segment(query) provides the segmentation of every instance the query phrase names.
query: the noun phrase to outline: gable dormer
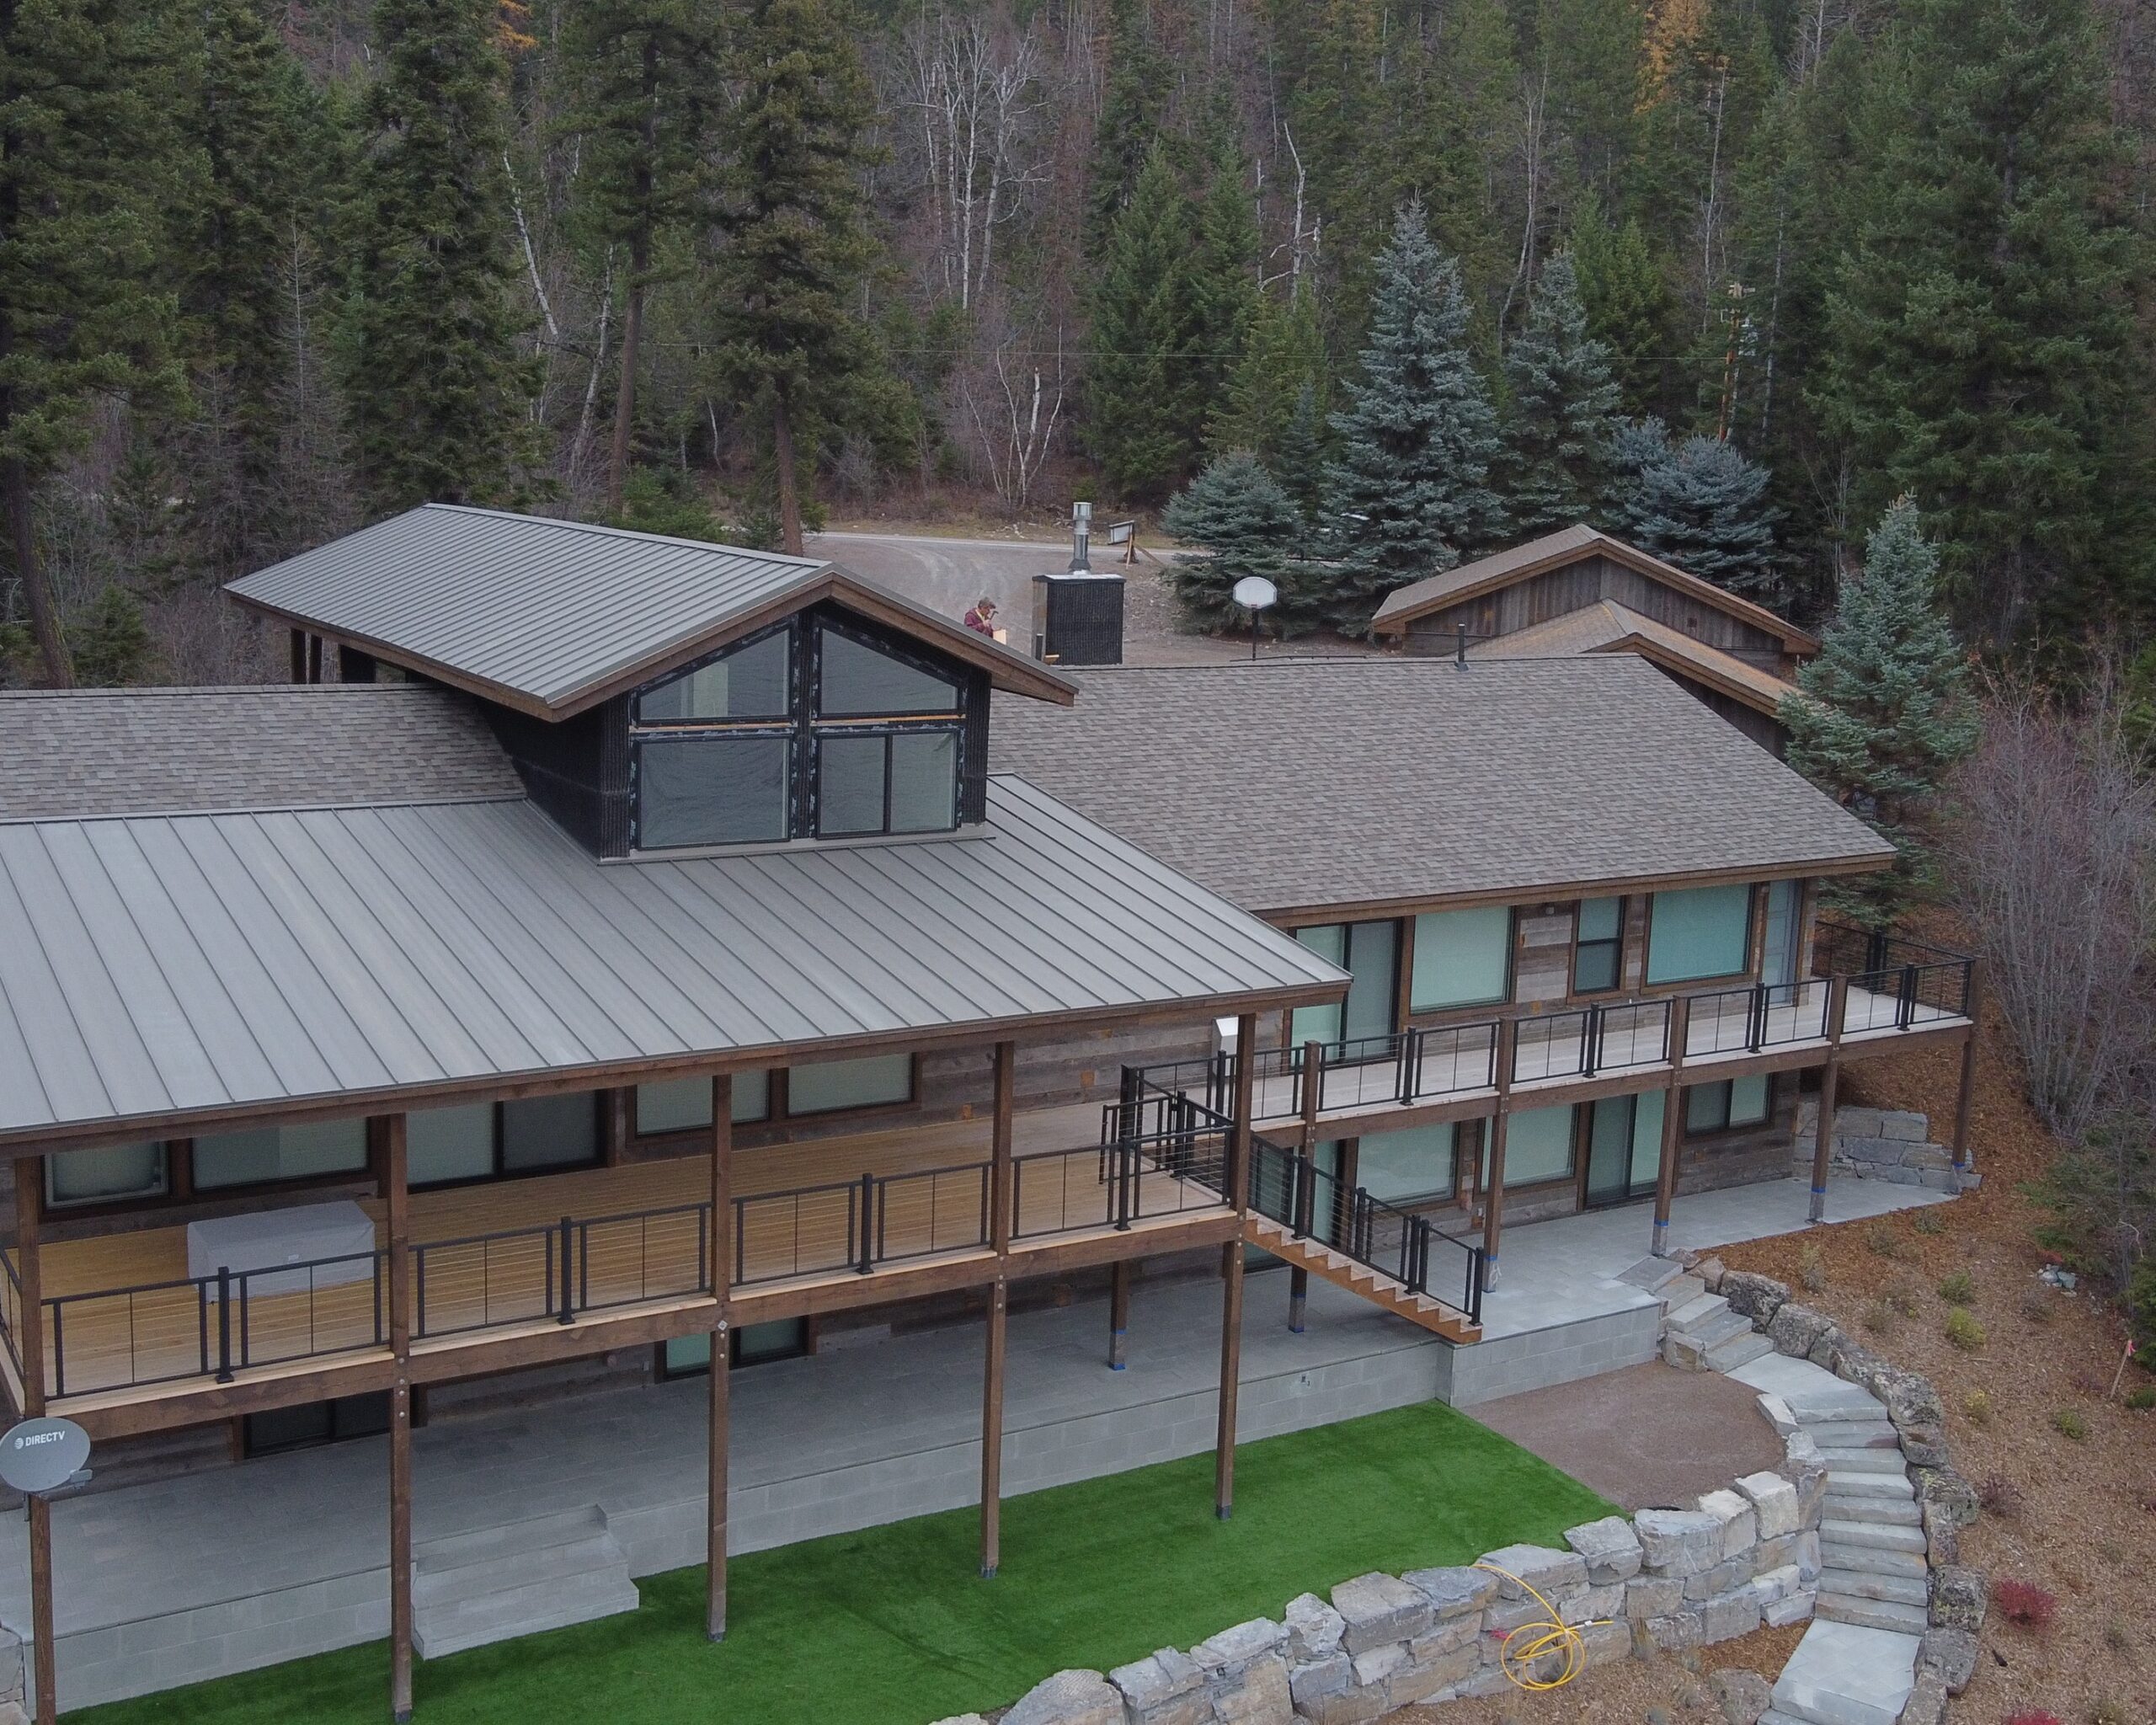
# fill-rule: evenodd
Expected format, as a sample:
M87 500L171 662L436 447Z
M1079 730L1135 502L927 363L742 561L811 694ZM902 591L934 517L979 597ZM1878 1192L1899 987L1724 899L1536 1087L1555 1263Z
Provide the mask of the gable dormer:
M600 857L667 857L750 846L840 842L958 831L985 819L990 690L1068 703L1073 686L1043 667L853 573L827 563L503 512L430 505L233 583L234 598L294 630L296 665L319 665L318 642L335 642L345 677L403 675L459 687L477 697L535 802Z

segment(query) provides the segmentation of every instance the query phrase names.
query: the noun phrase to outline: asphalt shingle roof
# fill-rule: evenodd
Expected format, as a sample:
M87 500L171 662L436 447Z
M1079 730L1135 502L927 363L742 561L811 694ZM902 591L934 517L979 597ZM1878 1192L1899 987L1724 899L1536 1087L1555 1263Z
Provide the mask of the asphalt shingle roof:
M1651 655L1690 668L1763 712L1774 714L1795 686L1761 669L1614 601L1603 600L1528 628L1470 645L1470 658L1494 659L1557 658L1606 650L1637 643L1652 650Z
M0 692L0 821L440 801L523 795L518 776L467 697L423 686L382 684Z
M991 728L991 765L1018 773L1235 903L1261 912L1494 894L1518 896L1689 875L1876 867L1892 852L1870 830L1643 660L1625 653L1553 660L1297 660L1182 669L1120 668L1080 672L1080 699L1068 710L999 701Z

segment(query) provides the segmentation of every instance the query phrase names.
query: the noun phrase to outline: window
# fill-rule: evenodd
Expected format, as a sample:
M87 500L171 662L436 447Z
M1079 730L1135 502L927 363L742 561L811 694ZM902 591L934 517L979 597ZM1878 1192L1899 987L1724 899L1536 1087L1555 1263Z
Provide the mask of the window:
M711 1123L711 1080L703 1076L638 1084L634 1093L634 1130L640 1137L707 1128ZM762 1069L735 1073L733 1084L731 1119L735 1124L760 1121L769 1118L769 1073Z
M243 1426L243 1454L250 1458L383 1434L391 1428L390 1392L381 1391L244 1416Z
M1768 892L1761 980L1772 986L1785 987L1796 982L1801 937L1801 916L1803 896L1801 882L1782 879L1770 884Z
M1652 899L1646 978L1649 985L1737 975L1749 969L1752 888L1738 884L1657 893Z
M192 1144L192 1183L196 1191L266 1183L340 1173L364 1173L368 1164L365 1121L350 1119L308 1124L272 1126L198 1136Z
M634 698L631 737L634 790L633 848L646 851L947 831L959 825L965 729L974 686L892 644L878 643L827 616L812 611L643 690Z
M1762 1074L1692 1087L1686 1092L1686 1130L1689 1135L1709 1134L1764 1123L1769 1117L1771 1098L1769 1076Z
M1511 1115L1507 1128L1505 1183L1507 1189L1572 1178L1574 1172L1575 1108L1569 1104L1522 1111ZM1483 1164L1484 1183L1487 1185L1489 1156L1486 1143Z
M1513 938L1512 911L1502 905L1421 914L1415 918L1410 1006L1417 1012L1503 1001L1509 991Z
M1621 984L1625 900L1609 896L1583 900L1577 905L1573 965L1573 991L1578 995L1616 991Z
M167 1150L163 1143L147 1142L99 1149L54 1151L45 1157L45 1204L54 1209L164 1195L168 1183Z
M1657 1179L1665 1108L1663 1092L1652 1091L1637 1094L1601 1098L1589 1106L1586 1202L1591 1206L1623 1202L1653 1191Z
M1313 926L1294 931L1294 938L1322 957L1349 971L1352 978L1344 1003L1295 1009L1290 1029L1295 1046L1313 1039L1331 1044L1385 1039L1396 1029L1399 922L1389 919L1365 922Z
M1380 1134L1364 1135L1359 1140L1357 1162L1357 1183L1377 1198L1388 1201L1449 1196L1454 1189L1454 1124L1443 1124Z
M910 1055L901 1054L831 1061L789 1068L787 1110L791 1116L910 1101L913 1097L914 1065Z
M810 1351L808 1322L805 1318L774 1320L739 1326L730 1331L730 1362L735 1367L805 1355ZM707 1374L710 1368L712 1341L708 1332L668 1339L659 1344L659 1376L664 1380Z
M411 1113L407 1125L407 1179L412 1187L489 1179L504 1175L595 1164L603 1156L598 1095L586 1092L492 1103L482 1103Z

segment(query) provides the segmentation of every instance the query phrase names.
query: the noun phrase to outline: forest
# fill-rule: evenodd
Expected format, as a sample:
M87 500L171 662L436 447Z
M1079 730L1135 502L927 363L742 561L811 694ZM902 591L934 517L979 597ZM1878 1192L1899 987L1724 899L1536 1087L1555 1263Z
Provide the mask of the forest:
M1806 621L1822 617L1891 502L1914 504L1959 638L1990 651L2068 648L2098 624L2136 639L2150 603L2148 227L2156 63L2146 10L2111 0L8 0L0 4L0 656L14 683L239 681L265 673L218 584L373 519L429 499L502 504L696 536L788 546L832 515L1044 523L1079 497L1155 519L1240 514L1317 562L1310 618L1352 628L1386 587L1573 519L1593 519ZM1367 453L1417 416L1435 467L1412 474Z

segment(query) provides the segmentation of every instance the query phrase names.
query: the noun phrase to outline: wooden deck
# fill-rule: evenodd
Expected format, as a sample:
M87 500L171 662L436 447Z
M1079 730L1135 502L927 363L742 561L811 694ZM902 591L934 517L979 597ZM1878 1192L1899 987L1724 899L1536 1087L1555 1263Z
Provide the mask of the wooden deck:
M415 1341L524 1330L555 1316L565 1274L579 1315L708 1295L708 1160L691 1156L412 1194L410 1206ZM202 1376L205 1359L250 1370L384 1345L388 1324L384 1203L360 1201L376 1224L376 1255L259 1274L227 1316L214 1290L189 1280L183 1225L46 1244L40 1255L48 1314L48 1384L61 1398ZM878 1268L983 1249L990 1242L990 1123L971 1119L739 1151L733 1162L734 1283L746 1290L857 1268L865 1247ZM1014 1121L1016 1239L1035 1240L1112 1226L1118 1200L1098 1149L1098 1107L1022 1113ZM1145 1219L1224 1210L1214 1188L1148 1163L1120 1201Z

